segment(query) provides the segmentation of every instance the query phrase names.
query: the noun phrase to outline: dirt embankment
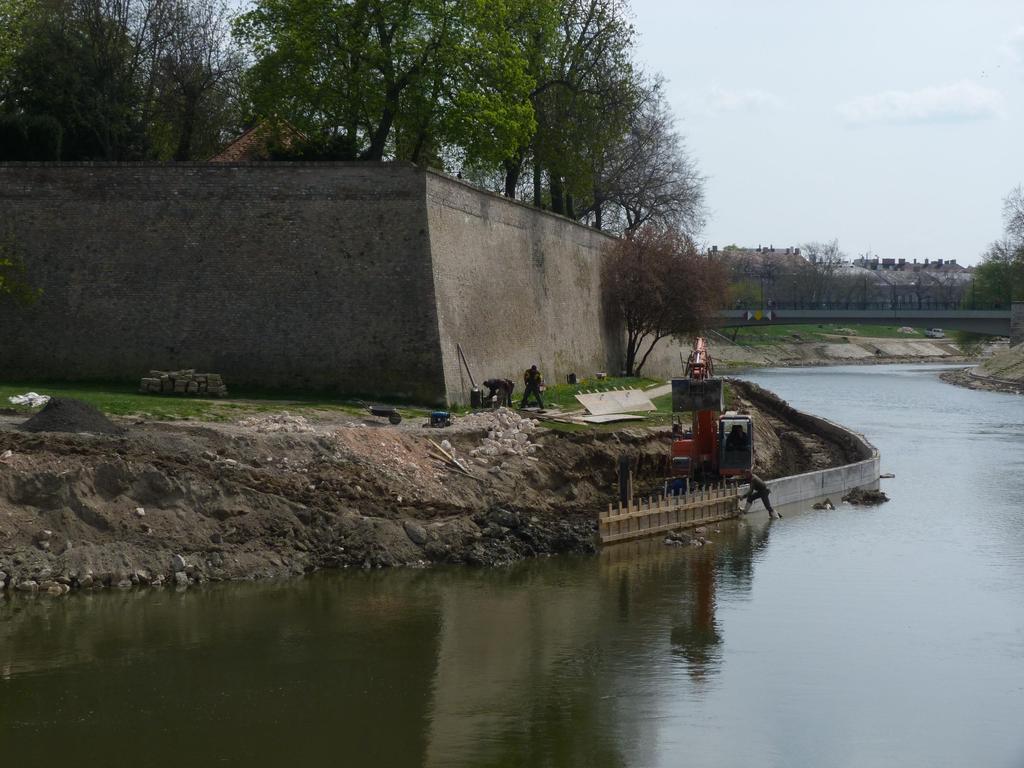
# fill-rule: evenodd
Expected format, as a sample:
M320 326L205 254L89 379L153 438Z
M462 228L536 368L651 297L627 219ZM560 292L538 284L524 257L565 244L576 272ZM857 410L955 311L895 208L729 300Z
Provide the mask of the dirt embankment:
M974 389L1024 394L1024 344L1019 344L1013 347L1001 350L985 360L976 368L945 372L940 376L947 382Z
M755 424L755 466L765 479L787 476L852 463L871 458L863 445L847 431L796 410L773 393L753 383L730 379L733 396L730 408L758 414Z
M462 563L484 566L549 554L592 551L596 512L615 496L617 460L625 452L634 458L640 482L653 487L665 472L668 450L667 430L643 429L567 434L528 425L504 434L475 425L450 430L406 429L352 422L314 422L267 432L256 426L120 422L121 435L27 433L16 429L24 417L0 416L0 583L12 589L64 592L68 588L271 577L328 568ZM758 471L769 478L855 460L840 441L803 434L800 415L766 391L746 384L733 385L742 402L758 415ZM468 471L460 471L437 459L432 442L446 438Z

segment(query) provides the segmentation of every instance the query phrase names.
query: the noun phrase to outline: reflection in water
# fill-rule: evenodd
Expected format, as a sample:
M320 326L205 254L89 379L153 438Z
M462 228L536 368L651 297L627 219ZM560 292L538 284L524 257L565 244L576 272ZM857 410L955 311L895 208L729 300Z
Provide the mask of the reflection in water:
M691 568L693 588L684 601L690 604L688 615L673 626L671 632L672 649L686 661L689 673L695 682L699 683L714 671L714 667L720 662L720 655L716 652L722 641L715 620L715 557L713 552L704 552L692 559Z
M696 556L690 558L691 585L684 595L683 601L689 609L685 616L678 619L671 632L671 640L674 652L686 662L688 671L695 683L700 682L715 672L722 659L720 649L722 639L716 619L716 584L720 582L729 585L733 592L749 591L752 581L755 555L766 546L771 525L768 521L738 523L722 545L702 548Z
M560 558L503 569L337 573L278 584L208 586L198 590L86 594L63 600L0 597L0 754L4 765L182 765L578 766L585 768L652 766L984 765L1024 766L1019 716L1024 698L1024 549L1019 500L1024 496L1024 399L958 390L915 372L834 370L757 373L757 378L806 411L825 413L870 435L895 477L883 486L893 500L879 508L798 509L770 526L764 517L711 529L708 547L670 547L653 540L613 546L596 557Z
M624 766L647 748L642 728L626 735L617 730L635 693L617 692L630 683L629 670L650 665L652 658L682 658L695 682L709 675L720 661L720 637L714 614L716 582L749 583L755 542L765 539L768 525L725 524L709 546L673 548L648 540L606 549L599 558L569 558L492 571L446 570L333 574L286 583L212 587L180 593L143 591L84 594L65 601L17 598L0 604L0 732L6 755L64 760L72 754L101 754L115 741L121 754L159 766L187 759L267 764L281 759L318 761L328 754L350 754L376 765L535 765ZM663 623L670 642L635 631L651 622ZM67 740L42 739L57 722ZM178 744L174 733L189 732L189 744Z
M11 764L51 765L85 756L118 755L118 759L91 764L129 765L211 764L228 760L250 765L312 763L355 746L370 764L397 765L423 760L426 720L441 620L433 589L424 589L422 574L397 574L386 582L374 576L191 590L180 595L169 591L84 595L66 601L15 599L0 607L0 657L7 676L0 683L0 743Z

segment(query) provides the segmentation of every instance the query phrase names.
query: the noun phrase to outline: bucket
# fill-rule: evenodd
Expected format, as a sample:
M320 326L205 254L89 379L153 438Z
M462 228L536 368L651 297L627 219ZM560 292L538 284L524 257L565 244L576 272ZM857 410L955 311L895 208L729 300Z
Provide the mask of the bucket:
M480 409L482 406L482 393L480 389L476 387L471 389L470 396L470 404L472 409Z

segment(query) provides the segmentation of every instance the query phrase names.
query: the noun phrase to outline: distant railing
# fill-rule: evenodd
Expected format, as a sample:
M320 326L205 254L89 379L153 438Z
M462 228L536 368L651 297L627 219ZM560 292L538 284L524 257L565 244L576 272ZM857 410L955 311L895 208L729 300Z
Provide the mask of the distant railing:
M1010 306L1005 303L980 303L957 301L946 302L930 300L916 300L900 301L895 302L811 301L783 302L766 302L763 306L747 303L726 308L722 311L764 311L787 310L816 311L847 311L851 310L896 312L905 311L1010 311Z

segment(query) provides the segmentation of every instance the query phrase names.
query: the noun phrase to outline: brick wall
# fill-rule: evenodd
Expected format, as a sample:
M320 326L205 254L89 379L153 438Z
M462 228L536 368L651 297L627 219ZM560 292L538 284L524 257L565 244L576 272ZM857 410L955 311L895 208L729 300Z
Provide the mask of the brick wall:
M433 292L423 174L412 166L383 164L281 164L229 165L136 163L132 164L0 164L0 232L12 230L25 251L31 281L44 291L39 302L26 310L0 300L0 379L7 381L52 379L137 381L149 369L190 368L218 371L232 390L254 386L361 393L437 402L445 391Z

